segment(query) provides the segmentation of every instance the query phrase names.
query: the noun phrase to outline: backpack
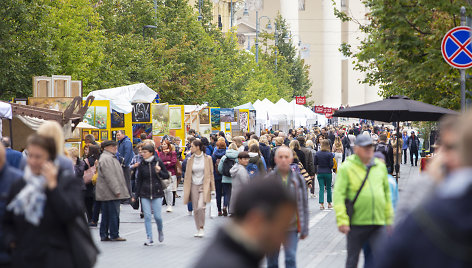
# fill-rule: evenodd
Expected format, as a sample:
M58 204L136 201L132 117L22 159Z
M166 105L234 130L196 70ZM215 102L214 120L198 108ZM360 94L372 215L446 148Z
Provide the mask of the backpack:
M259 171L257 165L253 163L249 163L246 168L249 174L249 175L250 178L254 178L258 173Z
M88 169L84 171L83 179L85 184L88 184L92 182L92 179L96 172L96 166L90 166L90 164L87 157L84 161L89 168Z
M223 163L223 175L227 177L231 177L231 173L230 172L231 168L235 165L235 160L230 158L226 158Z

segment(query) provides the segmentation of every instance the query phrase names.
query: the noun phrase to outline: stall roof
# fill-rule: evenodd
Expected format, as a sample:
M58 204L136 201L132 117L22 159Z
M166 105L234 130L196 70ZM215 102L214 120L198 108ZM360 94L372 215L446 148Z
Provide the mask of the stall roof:
M234 109L241 109L256 110L252 104L253 103L249 102L247 103L246 103L242 105L234 107Z
M109 100L111 108L118 112L127 114L132 112L132 103L138 102L151 103L153 102L157 94L156 92L143 83L107 89L93 91L88 94L88 96L94 96L96 100Z

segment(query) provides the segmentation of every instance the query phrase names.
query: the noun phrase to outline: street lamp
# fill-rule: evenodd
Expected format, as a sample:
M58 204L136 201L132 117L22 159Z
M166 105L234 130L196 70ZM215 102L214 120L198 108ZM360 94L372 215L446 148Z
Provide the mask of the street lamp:
M145 30L146 28L157 29L157 26L153 25L144 25L143 28L143 39L145 39Z
M267 26L267 29L270 30L272 29L271 22L270 18L266 16L263 16L259 18L258 11L256 11L256 45L255 43L256 49L256 63L258 63L259 44L258 38L260 25L260 21L263 17L264 18L268 19L269 22Z
M247 17L245 18L249 17L249 11L248 13L247 3L245 3L244 12L243 13L243 17Z

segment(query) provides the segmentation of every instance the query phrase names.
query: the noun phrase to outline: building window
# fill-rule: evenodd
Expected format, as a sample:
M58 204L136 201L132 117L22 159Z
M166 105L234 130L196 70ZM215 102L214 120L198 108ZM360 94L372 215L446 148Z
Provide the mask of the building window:
M305 9L305 0L298 0L299 6L299 11L304 11Z

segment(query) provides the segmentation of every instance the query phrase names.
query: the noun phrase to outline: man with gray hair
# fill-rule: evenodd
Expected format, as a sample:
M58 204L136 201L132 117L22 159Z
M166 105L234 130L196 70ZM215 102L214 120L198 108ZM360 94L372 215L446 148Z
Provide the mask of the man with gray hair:
M271 179L280 182L287 187L292 196L296 199L297 209L296 213L292 216L292 220L290 226L287 231L287 240L284 244L285 258L285 268L296 268L296 254L299 238L303 240L308 236L309 230L309 210L307 189L305 181L299 172L292 171L291 166L294 157L293 152L288 146L281 146L276 150L274 159L276 166L273 171L266 175L265 179ZM267 257L268 268L273 268L278 267L279 250L272 254Z

